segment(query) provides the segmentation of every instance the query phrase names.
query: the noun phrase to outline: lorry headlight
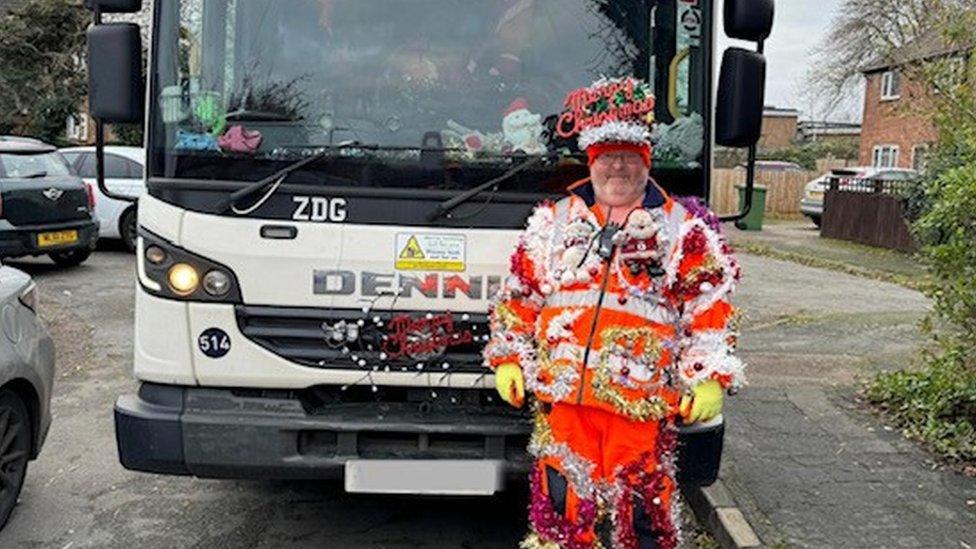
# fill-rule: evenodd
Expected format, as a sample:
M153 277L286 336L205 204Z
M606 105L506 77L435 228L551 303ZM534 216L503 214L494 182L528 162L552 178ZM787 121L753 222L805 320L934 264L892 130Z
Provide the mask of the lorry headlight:
M205 275L203 281L204 290L209 294L213 296L222 296L227 294L231 286L231 282L229 276L224 272L217 270L212 270Z
M139 263L137 267L141 289L149 294L166 299L215 303L243 303L240 286L234 272L228 267L213 260L182 248L142 227L138 236L142 252L136 257Z
M168 277L170 288L178 295L183 296L187 296L195 292L199 286L199 275L193 267L185 263L178 263L169 270Z
M154 265L162 265L166 260L167 256L165 251L158 246L149 246L145 252L145 257L148 262Z

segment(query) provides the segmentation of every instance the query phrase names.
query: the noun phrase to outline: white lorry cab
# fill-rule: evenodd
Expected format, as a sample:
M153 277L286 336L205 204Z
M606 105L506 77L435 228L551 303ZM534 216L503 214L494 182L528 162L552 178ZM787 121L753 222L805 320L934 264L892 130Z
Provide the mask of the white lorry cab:
M89 32L92 113L100 124L145 117L147 193L139 199L134 359L138 393L119 397L114 411L121 464L132 470L215 478L344 478L347 491L489 495L528 470L529 413L509 407L495 395L493 377L482 361L490 300L509 268L509 256L534 204L563 196L568 186L588 175L587 164L570 135L574 121L564 113L566 94L603 76L631 75L649 82L654 91L654 178L672 194L708 197L712 143L749 147L758 137L765 64L760 50L772 21L771 1L726 1L726 34L759 43L759 52L737 48L726 53L718 100L714 99L715 4L710 0L412 0L169 0L153 2L147 83L139 82L140 29L129 23L100 24L102 13L139 10L139 0L93 0L96 23ZM722 423L684 427L682 465L688 481L710 482L718 466L723 428Z

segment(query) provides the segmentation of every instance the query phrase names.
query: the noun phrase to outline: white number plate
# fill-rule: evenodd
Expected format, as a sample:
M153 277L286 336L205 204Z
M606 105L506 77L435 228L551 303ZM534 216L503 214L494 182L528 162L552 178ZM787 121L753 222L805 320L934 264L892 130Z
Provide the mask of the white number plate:
M354 493L456 495L491 495L501 490L503 481L501 462L482 460L352 460L345 463L345 488L347 492Z

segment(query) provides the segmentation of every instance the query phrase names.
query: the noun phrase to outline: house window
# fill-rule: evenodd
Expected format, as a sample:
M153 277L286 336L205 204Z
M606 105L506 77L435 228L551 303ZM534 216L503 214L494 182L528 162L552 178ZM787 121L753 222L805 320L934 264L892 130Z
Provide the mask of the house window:
M927 144L914 145L912 151L912 168L919 172L924 172L926 168L929 149L929 145Z
M881 100L892 100L900 98L900 77L898 72L891 70L893 71L887 71L882 74L881 89Z
M897 167L898 163L899 149L896 145L883 145L881 146L876 146L873 150L873 166L879 168Z
M86 141L88 137L88 117L83 114L76 114L68 117L66 121L66 135L69 140L80 142Z

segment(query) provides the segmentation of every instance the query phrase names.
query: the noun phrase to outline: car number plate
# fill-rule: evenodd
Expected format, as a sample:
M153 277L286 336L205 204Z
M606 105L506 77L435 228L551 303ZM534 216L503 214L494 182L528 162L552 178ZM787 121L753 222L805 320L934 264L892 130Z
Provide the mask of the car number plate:
M78 231L74 230L68 230L66 231L61 231L42 233L38 234L37 239L39 247L49 247L75 243L78 241Z
M351 460L345 463L345 490L352 493L453 495L491 495L502 489L502 471L501 462L484 460Z

